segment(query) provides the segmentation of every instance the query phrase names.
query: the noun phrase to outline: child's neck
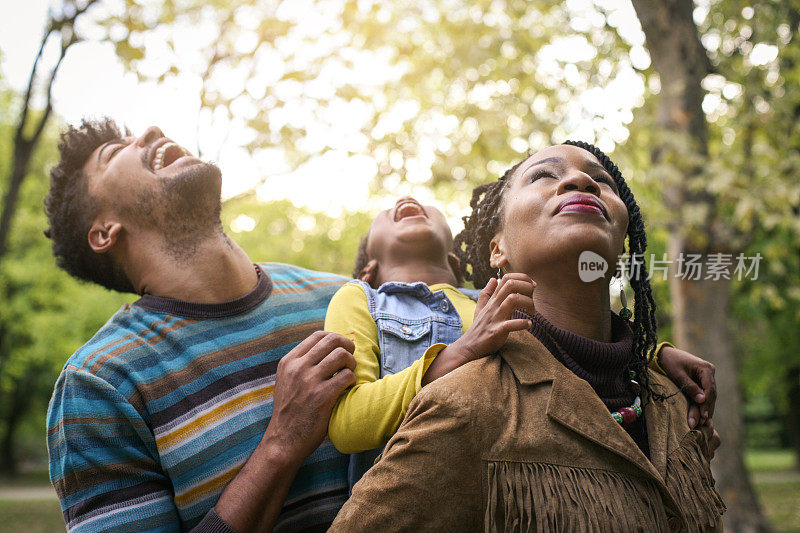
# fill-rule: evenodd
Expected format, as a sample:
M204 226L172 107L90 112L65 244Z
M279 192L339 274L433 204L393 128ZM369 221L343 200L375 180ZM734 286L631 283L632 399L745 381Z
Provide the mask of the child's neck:
M423 282L427 285L444 284L457 285L457 280L450 266L446 261L442 264L420 259L405 260L402 264L393 264L381 265L378 274L378 285L388 282L401 282L408 283Z

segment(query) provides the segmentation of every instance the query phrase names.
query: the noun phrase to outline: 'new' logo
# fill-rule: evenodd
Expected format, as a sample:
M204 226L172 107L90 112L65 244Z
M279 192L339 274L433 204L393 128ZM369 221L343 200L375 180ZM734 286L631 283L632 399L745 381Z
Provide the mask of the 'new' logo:
M582 252L579 257L579 276L582 281L588 283L603 277L608 269L608 264L604 258L596 253L588 250Z

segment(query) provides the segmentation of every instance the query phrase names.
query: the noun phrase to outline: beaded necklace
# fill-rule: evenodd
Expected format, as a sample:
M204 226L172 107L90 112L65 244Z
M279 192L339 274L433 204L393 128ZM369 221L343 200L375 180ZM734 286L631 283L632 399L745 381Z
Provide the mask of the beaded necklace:
M612 418L621 425L626 426L633 424L642 414L641 399L639 395L640 387L636 381L632 380L631 381L637 394L634 402L631 406L622 408L615 412L611 413Z

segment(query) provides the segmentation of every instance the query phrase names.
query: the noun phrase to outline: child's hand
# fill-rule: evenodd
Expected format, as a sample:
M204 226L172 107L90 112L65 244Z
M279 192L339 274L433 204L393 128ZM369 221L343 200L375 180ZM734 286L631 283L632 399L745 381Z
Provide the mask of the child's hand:
M523 309L531 315L535 314L533 295L535 283L528 275L520 273L508 273L500 281L494 278L490 279L485 288L480 292L472 326L460 339L449 346L465 363L495 352L503 346L511 332L531 328L531 322L527 319L512 319L511 315L517 309Z
M674 383L679 386L689 401L688 423L691 428L705 424L713 415L716 397L715 369L714 365L688 352L669 346L664 346L659 353L658 360L659 365Z

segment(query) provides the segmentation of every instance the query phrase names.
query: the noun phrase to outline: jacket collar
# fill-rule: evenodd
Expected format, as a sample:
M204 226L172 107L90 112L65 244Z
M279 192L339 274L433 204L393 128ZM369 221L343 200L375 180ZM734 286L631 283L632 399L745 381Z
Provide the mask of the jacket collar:
M564 368L552 355L540 341L527 331L517 331L510 334L506 343L500 353L501 357L511 368L517 380L523 385L534 385L554 379L559 367Z
M578 377L553 357L543 344L527 331L512 333L500 354L504 361L509 365L518 381L525 385L534 385L552 381L552 389L547 408L548 417L574 432L622 457L655 479L663 486L666 469L668 418L665 406L646 401L645 414L652 461L648 459L625 430L610 416L607 408L588 383Z

